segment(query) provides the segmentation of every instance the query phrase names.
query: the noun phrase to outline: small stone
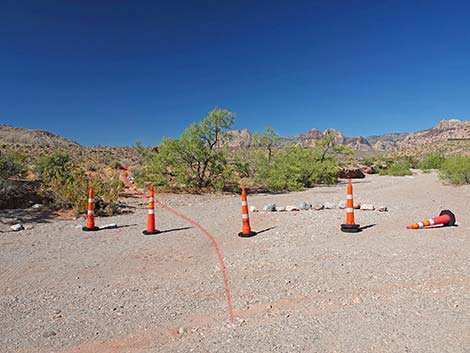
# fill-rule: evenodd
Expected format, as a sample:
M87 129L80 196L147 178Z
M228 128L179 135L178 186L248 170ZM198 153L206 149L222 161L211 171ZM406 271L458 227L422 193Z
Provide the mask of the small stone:
M375 207L371 204L362 204L360 208L362 210L368 210L370 211L375 209Z
M277 212L285 212L286 210L286 208L281 206L277 206L276 209Z
M183 327L179 327L178 329L178 333L179 335L183 335L183 334L188 332L188 329L187 328L182 326Z
M11 230L16 232L19 231L20 231L25 229L23 225L21 224L14 224L16 225L12 225L10 228Z
M346 202L345 200L341 200L338 204L339 209L345 209L346 207Z
M267 212L275 212L276 210L276 205L274 204L266 204L263 208L264 211Z
M353 208L356 209L360 209L361 207L361 203L357 202L359 203L354 203Z
M52 337L57 335L57 333L56 332L51 330L52 331L48 331L44 332L42 336L45 338L47 338Z
M250 206L249 211L252 212L258 212L258 209L254 206Z
M337 207L332 203L328 202L324 204L324 208L327 209L334 209Z
M292 205L288 205L287 207L286 205L286 211L299 211L301 210L297 207Z
M324 205L322 204L317 204L312 207L316 210L322 210L324 209Z
M41 204L34 204L31 208L35 209L39 209L42 208L43 205Z
M378 206L378 211L381 212L387 212L388 210L387 206L380 206L379 208Z
M312 205L305 202L302 202L299 206L298 208L301 210L310 210L312 207Z

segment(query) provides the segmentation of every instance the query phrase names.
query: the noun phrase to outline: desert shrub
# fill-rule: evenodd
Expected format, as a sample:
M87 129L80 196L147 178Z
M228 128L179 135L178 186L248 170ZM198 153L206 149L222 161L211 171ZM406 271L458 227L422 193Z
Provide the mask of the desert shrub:
M110 168L118 170L122 169L123 166L122 165L119 161L113 161L112 163L111 161Z
M317 184L332 184L336 182L337 178L337 168L336 161L331 158L322 159L322 155L318 151L297 146L284 148L273 156L270 164L265 162L255 177L256 183L265 187L270 191L276 192L280 191L297 190L301 190L307 187L311 187Z
M54 178L63 178L67 177L71 170L71 160L69 155L65 153L57 152L52 154L41 157L37 159L34 170L39 178L46 180L50 180Z
M36 172L43 182L42 188L42 192L53 200L54 206L58 208L72 208L77 214L86 210L87 202L88 189L90 185L94 186L96 198L95 209L98 214L105 214L109 215L115 213L117 209L116 203L118 199L119 192L123 189L123 184L117 171L96 173L88 173L79 163L72 161L67 154L55 153L51 155L43 157L38 160L35 168Z
M445 160L442 164L440 170L440 174L443 179L453 184L470 184L470 156L452 156Z
M417 166L419 169L424 170L435 169L439 169L442 165L445 160L445 158L442 154L438 153L433 153L428 155L419 161L418 160Z
M23 199L26 195L26 191L22 184L13 179L19 178L25 175L27 169L22 160L17 156L13 154L0 154L0 208L8 208L12 205L16 205L17 204L16 200Z
M19 156L12 154L0 154L0 179L6 180L11 178L18 177L22 177L26 173L27 169L23 161Z
M387 167L380 167L379 170L379 175L400 176L412 175L412 173L410 169L411 167L411 162L405 159L400 159L398 160L387 160Z

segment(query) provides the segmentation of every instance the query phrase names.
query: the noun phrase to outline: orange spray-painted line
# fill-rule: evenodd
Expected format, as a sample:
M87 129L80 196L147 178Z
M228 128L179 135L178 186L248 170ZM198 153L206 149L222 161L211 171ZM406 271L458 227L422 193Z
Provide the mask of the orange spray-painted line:
M222 254L216 240L202 225L173 209L159 201L155 198L155 202L162 208L172 213L182 219L191 224L200 230L211 242L218 258L223 276L223 280L227 302L229 317L232 322L234 319L234 317L232 304L230 291L228 277L226 267ZM143 193L139 192L129 180L128 180L126 171L125 169L121 171L122 179L128 188L133 189L141 195L145 197L147 196Z

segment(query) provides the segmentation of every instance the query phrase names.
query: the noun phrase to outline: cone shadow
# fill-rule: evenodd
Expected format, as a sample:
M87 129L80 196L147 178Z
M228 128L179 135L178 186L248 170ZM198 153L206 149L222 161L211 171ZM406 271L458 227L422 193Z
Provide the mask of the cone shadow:
M157 234L154 235L158 235L166 233L174 232L190 229L194 228L192 227L183 227L181 228L176 228L164 230L159 231Z
M374 227L376 224L368 224L370 225L366 225L359 228L361 231L366 229Z
M257 235L258 235L262 233L267 232L277 227L273 226L259 231L258 230Z

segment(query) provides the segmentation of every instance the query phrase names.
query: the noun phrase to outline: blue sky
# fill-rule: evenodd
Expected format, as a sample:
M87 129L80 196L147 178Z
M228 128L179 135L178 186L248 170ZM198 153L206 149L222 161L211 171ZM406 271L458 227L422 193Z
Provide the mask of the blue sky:
M268 124L282 135L304 133L313 128L323 129L334 127L349 136L420 130L434 126L439 120L454 117L468 120L470 116L470 28L468 21L470 1L243 1L126 1L0 0L0 124L45 129L72 139L84 145L132 145L139 141L146 145L157 145L163 136L178 137L186 126L205 117L208 111L217 106L235 112L237 116L234 128L248 128L252 131L261 130Z

